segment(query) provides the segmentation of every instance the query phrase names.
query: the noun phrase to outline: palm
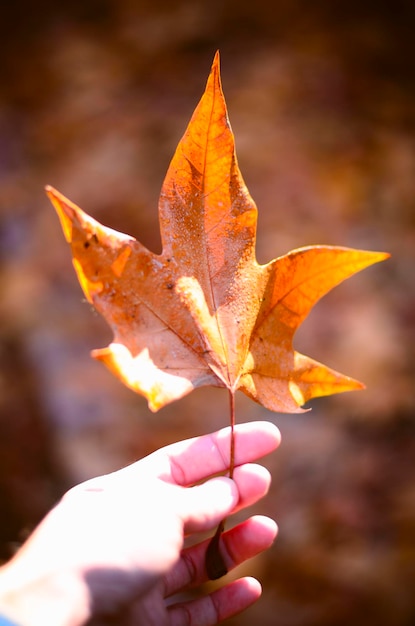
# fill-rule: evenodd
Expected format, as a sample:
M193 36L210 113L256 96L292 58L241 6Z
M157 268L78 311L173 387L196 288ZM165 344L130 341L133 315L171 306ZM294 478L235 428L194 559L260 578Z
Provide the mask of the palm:
M204 570L204 557L208 540L183 551L180 560L169 573L125 609L113 615L94 619L89 622L88 626L108 626L113 623L119 626L180 626L187 624L206 626L217 624L228 617L242 611L260 595L260 587L255 580L246 578L238 580L220 589L210 596L193 599L191 590L207 580ZM257 516L251 518L224 534L222 548L226 558L228 568L231 569L270 545L276 531L268 518Z

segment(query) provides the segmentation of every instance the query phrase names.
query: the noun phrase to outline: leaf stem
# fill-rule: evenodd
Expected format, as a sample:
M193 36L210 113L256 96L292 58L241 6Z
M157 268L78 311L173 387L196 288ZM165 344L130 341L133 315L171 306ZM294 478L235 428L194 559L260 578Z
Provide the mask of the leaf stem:
M233 478L234 469L235 461L235 439L234 435L235 423L235 392L230 390L229 391L230 413L231 436L230 438L230 459L229 474L229 478Z
M214 580L226 575L228 571L220 550L220 538L225 526L226 519L223 519L219 524L214 535L210 541L206 550L205 561L206 571L209 579ZM229 478L233 478L235 463L235 438L234 434L235 428L235 395L234 391L229 390L230 424L231 428L230 439L230 450L229 473Z

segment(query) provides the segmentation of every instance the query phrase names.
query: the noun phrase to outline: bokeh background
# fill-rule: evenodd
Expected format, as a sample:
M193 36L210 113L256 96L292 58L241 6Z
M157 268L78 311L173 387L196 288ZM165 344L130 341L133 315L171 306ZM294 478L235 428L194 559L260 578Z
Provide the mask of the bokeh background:
M153 416L142 399L123 387L103 366L89 358L89 350L109 343L110 330L83 299L57 219L43 192L49 182L104 224L133 235L156 252L160 250L157 216L158 194L172 154L203 91L215 50L221 49L223 83L243 175L259 209L257 254L261 263L302 245L325 243L392 252L392 259L353 277L322 300L297 334L296 349L367 383L366 391L313 401L311 412L300 416L274 415L241 396L237 403L237 421L268 419L280 426L283 442L279 451L265 460L274 478L270 495L254 509L277 518L281 532L272 550L243 567L242 572L257 575L264 585L263 599L243 615L227 623L293 626L412 626L415 622L415 436L414 401L415 122L414 5L409 1L318 0L310 4L294 0L93 1L26 0L0 3L0 555L5 560L66 488L83 479L116 469L172 441L214 430L228 423L226 392L204 388Z

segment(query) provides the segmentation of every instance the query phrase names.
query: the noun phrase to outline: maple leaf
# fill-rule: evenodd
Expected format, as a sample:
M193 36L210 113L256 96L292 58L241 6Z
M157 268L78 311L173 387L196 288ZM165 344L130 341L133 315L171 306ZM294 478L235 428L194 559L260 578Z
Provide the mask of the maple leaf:
M66 239L71 245L75 269L86 297L108 322L114 333L113 342L106 348L92 351L92 355L106 364L126 385L147 398L151 410L155 411L201 386L210 385L228 388L232 396L238 389L272 411L295 412L310 398L361 388L362 384L293 350L294 333L317 301L332 288L358 271L387 258L389 254L331 246L313 246L297 249L264 265L258 264L255 257L257 210L240 174L220 79L219 57L216 53L205 91L177 148L163 184L159 204L162 254L154 254L132 237L103 226L54 189L47 186L47 193L59 215Z

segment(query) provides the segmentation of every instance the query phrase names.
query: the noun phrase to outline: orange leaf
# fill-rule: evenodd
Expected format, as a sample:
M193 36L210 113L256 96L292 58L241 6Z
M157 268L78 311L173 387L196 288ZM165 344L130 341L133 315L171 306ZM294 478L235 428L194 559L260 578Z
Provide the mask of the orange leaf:
M159 213L163 252L159 255L154 254L133 238L104 227L50 186L47 193L59 215L65 236L72 249L74 266L86 297L105 318L114 332L114 340L107 348L93 351L93 356L102 361L127 385L147 398L151 410L155 411L200 386L211 385L228 388L232 393L239 389L272 411L295 412L310 398L361 388L362 384L294 351L292 344L294 333L316 302L327 292L346 278L372 264L387 259L388 254L327 246L312 246L295 250L264 265L258 265L255 256L257 210L239 171L234 146L234 140L220 83L218 53L214 60L205 92L173 157L161 191Z

